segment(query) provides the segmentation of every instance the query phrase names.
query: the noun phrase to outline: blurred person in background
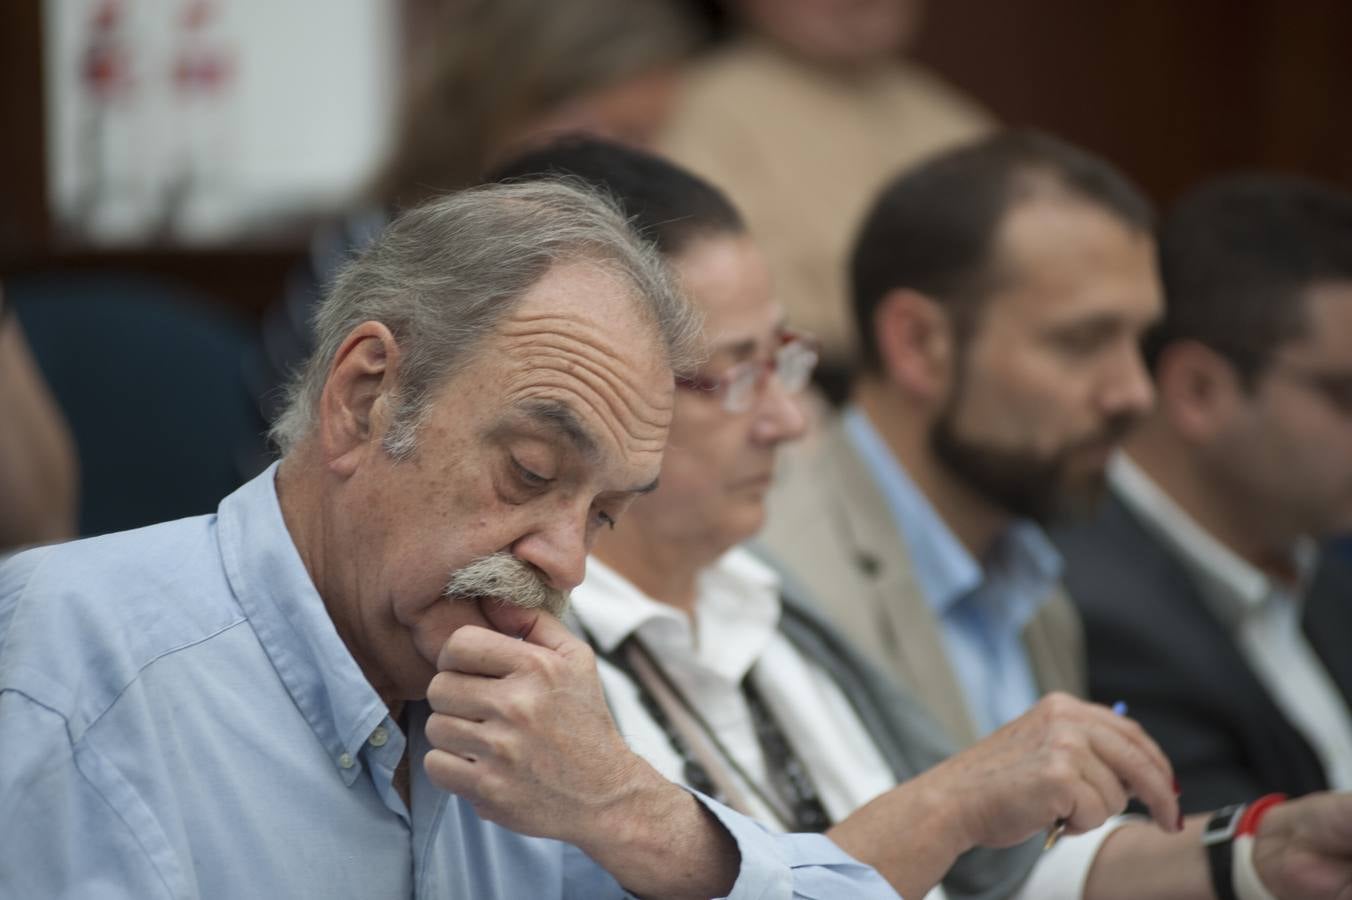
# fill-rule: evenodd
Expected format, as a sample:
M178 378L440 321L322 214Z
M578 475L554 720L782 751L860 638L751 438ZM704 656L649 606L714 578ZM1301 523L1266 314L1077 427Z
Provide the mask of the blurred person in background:
M71 434L32 357L22 328L0 286L0 424L0 529L0 556L23 545L73 538L77 531L78 461Z
M901 174L879 194L851 255L856 324L866 341L850 404L810 457L789 468L771 498L765 543L856 643L918 694L958 747L996 730L1052 690L1085 695L1085 661L1079 620L1059 581L1063 564L1046 534L1045 525L1080 507L1100 489L1107 460L1126 428L1148 410L1153 396L1137 343L1162 308L1149 203L1109 162L1047 135L1014 130L961 146Z
M1188 809L1210 808L1272 791L1298 795L1328 788L1352 790L1352 565L1319 544L1352 528L1352 193L1298 178L1248 174L1219 179L1195 189L1178 203L1159 232L1166 315L1144 344L1155 382L1157 407L1108 467L1110 494L1089 522L1071 524L1055 533L1067 565L1065 582L1085 624L1091 697L1125 700L1174 761Z
M856 343L846 295L845 261L851 239L876 191L902 167L990 130L994 122L984 109L923 67L903 59L923 20L924 0L726 0L739 31L729 43L695 64L684 79L673 118L658 145L673 158L727 190L764 247L780 296L794 323L820 336L823 358L819 375L828 394L841 395Z
M378 203L405 206L437 193L477 183L496 161L562 132L584 132L638 145L649 145L665 121L675 93L678 66L695 45L692 26L668 0L473 0L443 3L426 24L431 29L408 76L394 151L371 191Z
M304 261L291 277L284 298L265 313L261 349L247 365L264 421L271 422L281 402L280 386L313 346L310 320L316 303L341 267L385 226L395 211L434 195L478 183L489 167L511 153L564 132L585 132L640 145L649 143L665 121L673 101L678 69L698 41L693 24L668 0L441 0L413 7L418 31L404 86L394 148L382 170L350 212L317 230Z

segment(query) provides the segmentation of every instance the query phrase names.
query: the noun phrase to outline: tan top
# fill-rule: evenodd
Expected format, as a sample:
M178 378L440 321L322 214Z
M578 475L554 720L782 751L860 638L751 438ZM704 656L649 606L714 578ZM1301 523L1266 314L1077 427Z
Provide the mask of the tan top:
M922 67L900 62L847 74L818 67L788 55L765 42L746 39L708 57L691 70L673 121L662 141L662 150L727 191L746 217L751 230L767 253L778 293L794 325L822 337L825 358L838 363L851 358L853 327L846 297L846 257L861 220L881 186L905 166L989 131L995 124L987 112Z

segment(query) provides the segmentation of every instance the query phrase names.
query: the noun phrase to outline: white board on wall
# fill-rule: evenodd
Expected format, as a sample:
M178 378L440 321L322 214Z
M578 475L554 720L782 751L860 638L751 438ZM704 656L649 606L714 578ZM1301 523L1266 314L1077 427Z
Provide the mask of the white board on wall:
M96 243L141 243L153 240L196 242L250 238L303 211L338 205L367 179L386 152L394 113L397 5L384 0L44 0L49 197L66 232Z

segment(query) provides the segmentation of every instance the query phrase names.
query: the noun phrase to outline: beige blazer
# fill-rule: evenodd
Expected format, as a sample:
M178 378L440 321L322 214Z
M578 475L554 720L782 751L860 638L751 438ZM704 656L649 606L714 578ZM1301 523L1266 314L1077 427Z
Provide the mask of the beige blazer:
M760 536L766 550L860 648L892 672L920 698L958 746L967 746L978 737L957 678L947 658L938 623L914 579L908 549L875 482L838 423L831 424L807 454L791 457L770 499L768 526ZM1085 694L1084 643L1078 617L1065 593L1058 588L1029 625L1023 636L1040 690Z

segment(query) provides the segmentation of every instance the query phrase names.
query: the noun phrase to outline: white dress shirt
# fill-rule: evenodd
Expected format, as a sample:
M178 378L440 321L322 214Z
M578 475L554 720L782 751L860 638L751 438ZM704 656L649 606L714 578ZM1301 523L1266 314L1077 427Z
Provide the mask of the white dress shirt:
M1293 725L1309 743L1323 765L1331 790L1352 790L1352 712L1303 633L1301 624L1304 610L1303 590L1316 568L1318 551L1314 540L1302 540L1291 552L1298 578L1298 586L1278 583L1215 539L1155 483L1144 470L1123 453L1113 460L1109 472L1112 486L1129 509L1141 519L1156 537L1172 549L1192 576L1203 599L1217 619L1228 628L1248 665Z
M700 575L694 621L680 610L650 598L608 566L590 557L585 582L572 593L572 610L605 654L611 652L631 634L637 634L666 674L718 734L719 739L747 775L767 789L765 762L740 683L749 674L807 771L831 820L838 821L896 784L895 777L845 695L823 670L805 657L778 631L780 608L777 575L744 549L734 548ZM598 658L599 674L621 733L633 749L671 780L684 783L684 760L642 704L637 686L618 668ZM1016 900L1077 900L1099 845L1121 821L1115 820L1097 831L1064 839L1043 858ZM748 811L753 817L782 830L785 824L748 790ZM926 900L943 898L942 888L935 887Z

